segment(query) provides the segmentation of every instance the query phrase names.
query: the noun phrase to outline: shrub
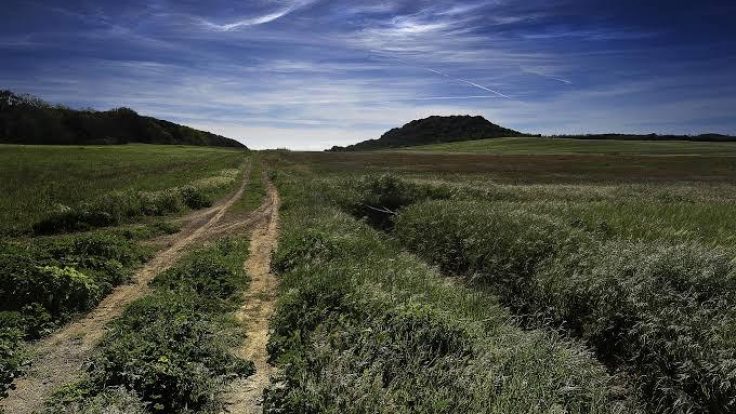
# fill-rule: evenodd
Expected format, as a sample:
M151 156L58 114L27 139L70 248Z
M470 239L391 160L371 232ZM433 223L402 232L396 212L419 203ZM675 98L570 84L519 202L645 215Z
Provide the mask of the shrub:
M212 206L212 200L208 197L206 195L203 190L197 187L191 185L179 187L179 192L184 204L188 207L192 209L198 209Z
M92 234L83 236L36 240L30 246L19 243L3 243L0 247L0 331L4 332L0 341L0 387L6 387L22 368L22 341L15 336L24 339L36 339L50 332L76 312L85 311L93 307L114 286L128 279L131 268L145 259L146 251L123 237L103 234Z
M212 206L212 201L206 192L206 188L190 185L154 192L133 191L123 192L111 192L90 203L84 203L74 209L64 205L33 225L33 229L36 234L44 235L76 231L84 231L96 228L118 225L132 218L142 216L161 216L182 211L185 207L196 209Z
M357 217L364 218L373 226L385 229L390 228L392 224L393 215L403 208L415 203L431 199L447 199L451 197L451 193L444 187L421 185L409 182L391 174L383 174L381 175L371 175L352 179L338 184L328 191L331 195L332 199L346 211Z
M96 283L87 275L69 267L45 266L37 265L27 258L0 257L0 268L4 269L0 276L0 298L2 310L20 310L26 305L37 303L44 307L49 313L58 317L66 312L84 310L89 308L99 297L99 289Z
M13 380L23 372L23 369L27 363L27 356L25 351L22 347L22 342L24 334L22 327L17 326L22 321L18 314L14 314L7 312L0 312L0 400L7 395L7 391Z
M91 380L97 387L122 386L135 391L142 399L150 404L154 412L179 412L186 408L193 410L203 409L214 403L213 398L228 376L248 376L254 371L252 365L231 355L227 341L218 338L219 328L212 315L202 314L190 296L174 294L160 296L140 301L129 308L119 323L115 324L93 360L90 374Z

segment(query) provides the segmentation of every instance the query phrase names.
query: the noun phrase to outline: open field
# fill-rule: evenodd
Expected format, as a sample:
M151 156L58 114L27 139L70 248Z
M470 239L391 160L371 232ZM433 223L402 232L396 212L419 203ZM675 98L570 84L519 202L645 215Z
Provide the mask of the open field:
M321 174L368 172L416 173L468 178L478 177L498 183L569 183L573 184L590 183L602 184L609 183L681 183L686 182L736 183L736 158L715 155L706 157L663 157L603 155L513 155L424 153L404 151L376 151L372 152L347 152L335 153L297 152L290 155L288 163L304 165Z
M17 384L5 401L8 412L101 413L106 406L133 413L307 412L436 413L728 413L736 409L736 265L734 157L715 155L527 155L457 154L399 151L328 153L273 151L257 153L203 152L180 147L180 174L159 185L153 177L167 170L150 157L136 180L105 180L91 167L86 171L106 187L78 202L84 214L71 215L91 228L64 227L64 234L39 235L31 220L27 232L4 235L0 254L5 298L0 320L2 370L4 385ZM136 213L102 227L93 226L86 211L111 214L106 195L132 187L134 196L115 200ZM187 192L168 190L196 183L210 204L187 204ZM183 209L142 210L137 206L173 198ZM34 217L36 223L58 214L49 210ZM111 155L148 147L111 148ZM221 172L239 167L234 179ZM56 288L69 295L47 295Z
M557 155L507 156L394 152L320 154L273 153L285 199L284 241L276 261L287 286L275 320L274 357L287 369L267 400L274 411L297 412L314 403L323 410L348 409L330 390L336 389L365 403L357 410L401 412L411 405L413 412L453 412L439 407L461 407L468 412L512 412L502 393L490 392L479 378L469 374L477 364L486 372L498 372L483 361L481 348L498 355L519 346L466 338L474 357L462 356L461 348L441 348L461 354L436 354L468 369L458 373L442 359L421 362L422 354L434 342L403 343L392 324L413 321L401 304L421 313L472 312L468 315L449 317L448 326L466 332L465 321L490 322L490 316L473 308L474 300L490 301L482 307L488 313L495 302L512 315L522 332L504 337L546 334L561 341L560 350L590 349L589 359L565 360L546 355L542 360L554 360L557 370L545 367L544 374L558 374L574 382L575 375L587 375L585 391L563 402L538 395L555 380L523 371L522 358L514 357L516 372L499 374L513 382L514 375L537 379L527 383L521 400L559 404L568 412L728 412L734 409L734 378L736 278L732 260L736 251L730 223L736 190L727 171L735 165L725 157ZM361 361L369 361L376 374L389 372L393 381L379 389L369 388L373 372L366 371L353 382L335 384L331 378L348 378ZM400 251L440 267L446 281L436 294L432 275L406 262ZM412 366L424 367L419 381L430 396L409 402L398 390L419 390L403 376L417 375ZM387 364L394 357L381 351L398 347L412 357L399 364ZM499 328L491 323L478 331L493 338ZM476 296L453 303L453 295L464 295L461 286ZM524 412L547 411L543 404L520 409ZM620 405L604 402L614 389ZM331 342L330 335L347 335L351 340ZM313 307L319 316L292 313ZM377 338L359 336L361 331L382 332ZM301 340L295 344L287 338L296 329ZM454 395L450 383L468 387ZM538 351L530 344L520 346L532 355ZM430 338L456 338L447 331ZM313 370L302 361L320 361ZM594 396L599 405L583 396Z
M28 146L2 145L0 149L0 198L0 231L24 231L49 212L64 206L74 207L112 192L147 191L158 191L192 183L197 180L213 176L224 170L237 169L242 162L244 152L240 150L194 147L140 145L84 147Z
M451 153L490 154L505 155L560 155L583 154L615 155L682 156L736 156L736 142L699 142L670 140L672 141L609 140L557 138L519 137L508 138L496 138L419 146L403 149L409 151Z

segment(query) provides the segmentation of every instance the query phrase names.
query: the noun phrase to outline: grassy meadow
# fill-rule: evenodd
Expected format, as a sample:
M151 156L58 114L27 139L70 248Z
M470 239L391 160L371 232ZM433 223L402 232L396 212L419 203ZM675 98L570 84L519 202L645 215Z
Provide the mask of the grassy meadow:
M509 137L507 138L495 138L418 146L405 149L409 151L452 153L492 154L505 155L523 155L527 154L544 155L570 155L574 154L601 155L637 155L660 156L736 156L736 143L730 142L701 142L672 140L668 141L623 140L605 139L544 138L536 137Z
M274 361L284 368L278 383L267 395L267 412L458 412L584 412L725 413L735 409L736 305L735 231L730 219L735 213L734 159L718 150L688 157L677 154L556 154L532 150L510 155L399 151L330 154L274 152L269 155L285 200L283 234L275 265L284 280L283 296L277 310L271 348ZM553 363L554 367L524 362L526 358ZM401 334L408 325L416 335ZM407 356L398 360L392 349Z
M146 191L150 192L164 190L192 183L215 175L224 170L238 169L244 158L242 150L216 148L143 145L103 146L37 146L1 145L0 150L0 216L0 232L24 232L50 212L68 207L74 208L84 203L114 192Z
M0 316L0 378L5 384L24 371L23 344L43 336L96 305L111 288L129 279L133 270L153 254L145 240L178 230L165 220L182 212L206 206L231 191L245 172L250 184L225 218L248 217L266 198L267 178L280 193L279 241L270 266L280 283L267 351L277 373L263 395L264 413L728 413L736 411L736 223L736 160L722 143L656 142L594 142L595 149L576 148L589 143L554 141L540 143L516 138L493 140L500 150L405 150L339 153L272 151L249 153L221 149L145 146L42 148L0 147L0 154L16 164L0 166L20 204L3 198L2 215L18 220L14 232L6 229L0 249L0 293L5 304ZM132 413L221 413L223 390L232 379L250 377L255 366L227 352L245 333L231 318L249 281L242 267L249 245L243 235L203 245L153 280L151 293L129 305L96 347L84 379L59 389L47 404L47 412L101 413L105 406ZM56 171L76 171L50 182ZM69 206L61 214L51 206L57 202ZM69 295L48 294L60 288Z

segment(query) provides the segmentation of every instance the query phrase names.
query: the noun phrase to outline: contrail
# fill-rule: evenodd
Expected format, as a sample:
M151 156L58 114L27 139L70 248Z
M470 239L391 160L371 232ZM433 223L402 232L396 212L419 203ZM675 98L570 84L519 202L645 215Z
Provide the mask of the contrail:
M376 55L396 60L407 66L431 72L453 81L466 84L504 98L508 99L512 99L511 97L500 92L486 87L475 82L469 80L453 77L446 73L438 70L409 63L398 57L392 54L377 50L370 50L370 52Z
M523 72L539 76L548 79L557 81L566 84L570 85L573 83L572 81L556 77L550 76L541 72L524 68L521 68L522 72Z
M443 72L430 68L421 68L434 73L454 81L467 84L469 85L485 91L490 92L496 95L504 98L511 99L511 97L500 92L486 87L477 83L473 82L469 80L459 78L455 78Z

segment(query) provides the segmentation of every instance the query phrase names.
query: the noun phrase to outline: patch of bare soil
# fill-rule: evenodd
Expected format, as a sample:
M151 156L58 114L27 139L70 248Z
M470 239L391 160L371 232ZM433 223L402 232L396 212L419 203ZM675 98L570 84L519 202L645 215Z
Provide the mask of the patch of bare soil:
M252 233L250 245L250 253L244 267L251 279L248 290L243 297L244 304L236 314L236 318L244 325L247 337L241 347L236 350L236 354L240 357L254 362L256 371L252 376L234 382L225 398L226 402L225 412L239 414L262 413L262 399L263 391L270 382L274 368L267 362L268 358L266 347L269 336L269 321L274 311L277 292L277 280L270 271L271 255L277 245L279 197L277 191L270 182L266 182L267 196L263 204L255 213L254 217L258 217L259 223Z
M27 374L14 382L15 389L10 391L8 397L0 402L0 406L9 414L30 414L38 411L56 388L79 379L81 374L81 368L90 355L95 345L102 338L107 324L119 316L128 304L144 295L149 289L148 284L156 275L172 266L185 252L192 243L205 240L221 220L227 211L242 195L246 187L248 173L240 186L230 198L208 209L192 213L188 221L181 231L169 237L163 244L168 246L160 251L135 274L132 283L117 287L93 310L80 319L68 324L57 332L39 341L32 346L34 357L31 368Z

